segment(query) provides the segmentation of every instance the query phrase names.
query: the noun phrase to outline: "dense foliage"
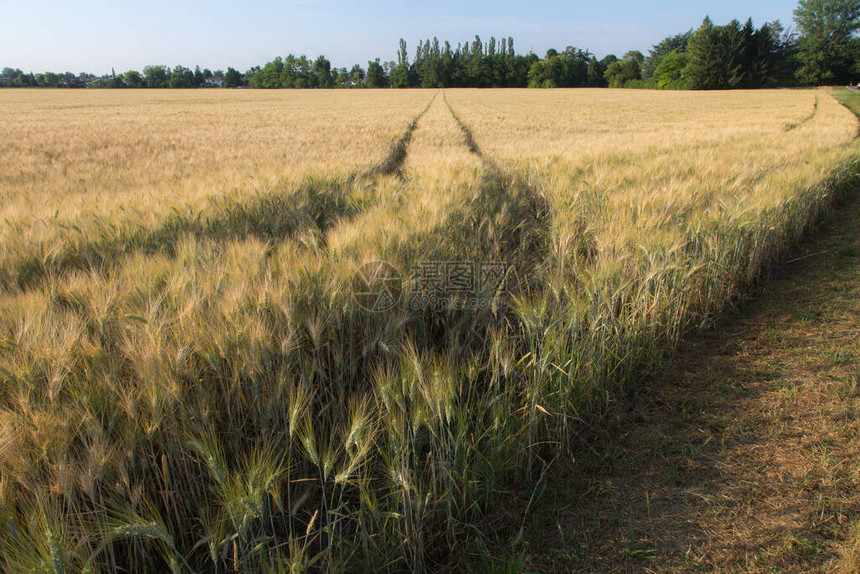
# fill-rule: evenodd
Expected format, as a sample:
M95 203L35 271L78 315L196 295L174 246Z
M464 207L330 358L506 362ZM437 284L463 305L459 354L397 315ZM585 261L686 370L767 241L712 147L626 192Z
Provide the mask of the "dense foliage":
M751 19L742 24L736 19L725 25L715 25L707 16L698 29L671 36L654 45L647 56L632 50L620 59L611 54L601 59L588 51L569 46L561 52L550 48L542 58L533 53L516 54L513 37L484 41L478 36L455 47L436 38L419 41L411 62L406 42L401 38L396 61L371 60L366 67L336 68L323 54L313 60L305 56L278 57L261 67L252 67L243 74L231 67L225 71L182 67L146 66L142 74L135 70L99 77L88 74L26 74L18 69L4 68L0 74L0 87L192 88L207 87L297 88L347 88L546 87L621 87L671 89L719 89L854 83L860 75L860 40L855 35L860 27L860 0L800 0L794 14L799 34L785 30L779 21L769 22L756 29Z

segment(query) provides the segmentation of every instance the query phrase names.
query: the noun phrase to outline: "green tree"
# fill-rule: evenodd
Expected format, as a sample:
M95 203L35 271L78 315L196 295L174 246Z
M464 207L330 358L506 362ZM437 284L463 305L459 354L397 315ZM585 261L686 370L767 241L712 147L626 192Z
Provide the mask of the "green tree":
M352 87L360 86L364 85L366 77L366 72L360 65L356 64L349 70L349 81Z
M293 87L291 86L285 86L282 82L282 75L285 68L284 61L280 56L267 63L251 77L249 84L252 88L273 89L284 87Z
M147 86L151 88L167 88L169 81L169 71L165 66L160 65L156 66L148 66L144 67L143 72Z
M279 85L276 87L303 89L317 87L322 83L324 85L330 81L331 75L330 63L324 58L318 63L312 62L304 55L297 57L291 54L286 57L280 69ZM326 76L326 68L328 68L328 79Z
M606 66L594 56L592 56L588 64L586 72L587 78L587 85L590 87L607 87L607 82L604 76L606 70Z
M423 88L428 88L445 87L443 68L444 66L441 46L438 38L434 37L432 41L426 39L423 43L419 42L418 56L414 65L418 83Z
M529 87L540 88L558 88L563 86L564 76L564 63L562 58L556 50L551 48L545 54L544 59L535 61L531 66L528 73L528 83Z
M194 73L189 69L182 66L176 66L170 75L169 83L169 87L173 89L184 89L193 87L194 79Z
M683 78L683 71L687 64L687 54L674 51L662 56L658 65L653 74L653 78L660 89L685 89L689 86Z
M755 30L750 18L743 27L737 19L724 26L716 27L721 45L722 61L727 79L725 87L733 88L744 87L747 81L747 72L751 63L751 40Z
M203 72L199 66L195 66L195 69L192 74L191 79L192 79L191 84L192 87L197 88L201 87L204 83L205 79Z
M123 76L124 81L127 87L132 88L142 88L146 86L145 81L141 74L135 70L128 70Z
M794 19L801 33L799 43L797 76L800 81L809 84L843 83L849 81L853 74L854 57L853 52L854 36L860 27L860 0L800 0L794 12Z
M49 87L54 88L59 87L60 77L58 74L51 72L46 72L46 73L37 75L37 82L40 87Z
M223 87L228 88L232 88L244 85L243 82L242 74L232 67L228 67L228 68L224 76Z
M92 88L118 89L125 88L126 86L123 81L122 76L116 76L115 73L98 78L92 82Z
M688 81L692 89L710 90L727 88L729 84L728 58L720 27L714 25L710 18L706 17L702 25L692 36L688 45L688 63L684 70L684 79Z
M610 63L607 67L604 76L610 88L618 88L623 87L628 81L641 79L642 67L644 60L644 56L639 51L630 51L624 55L623 59Z
M781 27L778 22L764 25L757 30L750 18L742 25L737 19L724 26L716 26L708 17L690 39L687 50L687 63L681 76L692 89L708 89L755 88L772 85L780 74L780 59L787 58L787 53L780 41ZM674 70L664 69L662 80L672 82L666 74L674 75Z
M388 87L388 78L385 71L378 58L376 60L368 62L367 77L367 87L372 88L384 88Z
M643 64L642 73L643 79L651 79L655 72L663 57L673 52L680 54L686 53L689 41L694 32L692 29L684 33L668 37L664 39L659 43L653 46Z
M253 66L245 71L242 75L242 83L241 85L245 86L249 86L251 81L256 74L261 70L261 66Z
M332 67L330 61L321 54L314 62L311 68L312 73L314 77L314 82L315 86L328 89L334 87L335 79L332 73Z
M0 84L10 86L14 83L16 79L23 75L23 71L19 69L14 69L10 67L4 67L0 73Z
M406 41L402 37L399 41L398 60L397 65L393 67L389 75L389 83L392 88L408 88L414 85L412 76L412 72L409 61Z
M748 58L746 74L746 83L748 87L764 87L775 85L779 76L780 60L783 56L779 44L779 36L781 32L781 27L777 21L775 24L767 23L752 33L749 39L749 44L745 52ZM777 30L771 28L778 25Z

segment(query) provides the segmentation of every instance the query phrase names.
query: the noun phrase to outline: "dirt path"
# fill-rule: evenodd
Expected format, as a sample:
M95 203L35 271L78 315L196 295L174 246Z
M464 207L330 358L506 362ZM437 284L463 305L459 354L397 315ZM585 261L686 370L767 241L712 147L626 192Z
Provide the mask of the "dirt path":
M718 322L715 329L688 339L665 374L613 404L599 428L588 430L574 462L558 461L548 475L546 491L537 497L525 526L526 557L524 571L557 572L579 571L636 572L704 571L761 572L860 571L858 524L860 513L860 202L856 198L842 205L821 234L808 242L794 258L802 258L783 266L758 296Z

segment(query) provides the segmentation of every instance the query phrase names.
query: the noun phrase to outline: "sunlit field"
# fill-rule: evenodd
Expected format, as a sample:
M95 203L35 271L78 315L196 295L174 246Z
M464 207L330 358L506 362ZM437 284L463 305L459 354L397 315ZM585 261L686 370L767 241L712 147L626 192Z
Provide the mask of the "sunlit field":
M851 182L858 167L857 120L824 89L718 93L556 90L82 92L4 90L0 97L0 535L0 561L7 571L418 571L498 565L485 544L516 533L493 533L490 517L505 504L506 491L536 482L547 462L567 447L582 419L598 415L612 395L656 372L686 332L705 327L818 219ZM398 289L378 307L356 295L372 261L388 262ZM465 265L475 272L467 288L446 275L430 303L426 270ZM504 281L482 281L487 269L501 269Z
M227 212L232 203L258 207L249 198L264 196L270 216L278 215L276 202L324 180L342 187L354 184L351 178L383 163L396 139L427 103L427 94L404 92L382 97L372 90L353 93L268 92L241 90L219 92L169 91L145 93L121 91L105 93L74 91L58 95L50 92L24 91L3 94L0 104L0 214L1 266L35 265L27 259L30 245L38 244L41 259L47 263L102 255L93 243L122 243L128 235L164 236L168 227L192 227L194 219L232 218ZM233 225L244 225L241 215L233 213ZM26 283L28 273L18 280Z

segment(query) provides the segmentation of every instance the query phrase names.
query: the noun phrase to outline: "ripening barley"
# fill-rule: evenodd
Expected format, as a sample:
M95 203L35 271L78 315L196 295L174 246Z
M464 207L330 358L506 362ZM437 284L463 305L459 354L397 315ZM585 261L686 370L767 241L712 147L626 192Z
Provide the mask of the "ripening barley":
M527 479L566 442L582 410L595 407L617 387L649 374L689 329L706 322L784 251L829 204L857 166L857 121L825 91L694 93L578 90L263 92L5 92L0 100L0 172L0 283L0 519L11 534L0 538L0 562L8 569L63 567L162 571L423 570L475 535L462 525L481 517L513 478ZM508 292L483 293L494 305L476 312L410 307L406 299L382 313L363 308L352 295L353 275L368 260L385 260L401 271L408 290L417 264L431 260L509 263Z

